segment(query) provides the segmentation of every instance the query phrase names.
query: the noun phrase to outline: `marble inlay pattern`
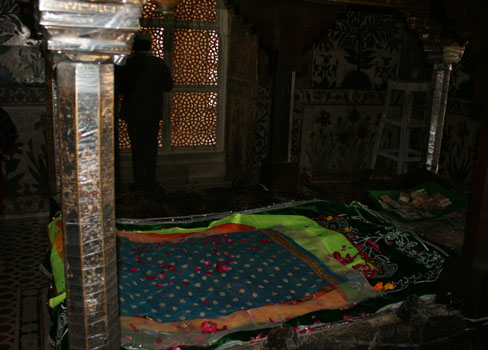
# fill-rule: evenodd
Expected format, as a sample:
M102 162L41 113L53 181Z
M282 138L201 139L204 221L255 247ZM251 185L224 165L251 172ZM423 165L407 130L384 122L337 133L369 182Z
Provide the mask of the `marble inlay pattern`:
M0 220L0 232L2 236L2 242L0 246L0 350L40 349L42 340L40 324L40 297L42 292L48 288L49 280L40 270L40 264L43 260L48 248L48 238L45 226L48 222L48 218L42 218L15 220Z

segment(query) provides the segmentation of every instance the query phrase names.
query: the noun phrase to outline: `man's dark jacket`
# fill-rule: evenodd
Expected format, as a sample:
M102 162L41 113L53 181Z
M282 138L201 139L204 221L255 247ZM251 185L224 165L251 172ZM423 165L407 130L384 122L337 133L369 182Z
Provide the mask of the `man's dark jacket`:
M157 57L153 56L148 52L138 52L128 58L122 74L121 90L124 96L121 112L121 118L125 120L130 124L134 122L139 123L159 121L162 117L163 109L163 92L172 90L173 85L173 81L168 67L163 60Z

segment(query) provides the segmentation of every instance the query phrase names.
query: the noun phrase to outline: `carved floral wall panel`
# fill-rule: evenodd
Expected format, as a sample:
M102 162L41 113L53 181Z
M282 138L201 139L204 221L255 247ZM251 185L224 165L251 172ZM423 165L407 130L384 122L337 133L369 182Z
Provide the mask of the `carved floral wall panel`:
M369 12L349 11L339 18L335 24L321 37L317 39L311 49L310 74L309 81L302 75L300 85L308 89L296 89L292 132L291 159L299 162L301 171L305 170L317 176L346 174L350 177L354 177L368 166L378 125L379 116L383 109L383 93L388 79L397 78L402 60L406 32L406 25L402 17L390 14ZM450 86L450 98L444 131L444 139L441 157L440 174L462 183L468 183L472 180L477 140L477 121L470 117L474 107L469 101L472 97L472 84L473 57L468 47L461 61L453 67ZM263 85L258 95L257 126L259 129L259 142L255 142L254 163L259 165L267 150L263 141L268 139L271 96L269 96L270 87ZM384 141L393 145L398 142L396 130L388 130ZM266 68L259 67L261 81L267 81ZM386 161L383 170L389 171L390 165Z
M46 109L45 102L44 67L44 60L41 53L39 41L31 38L31 30L23 23L19 6L15 0L0 1L0 105L8 114L18 131L17 147L13 153L4 155L1 169L3 177L3 193L5 205L5 214L25 214L48 210L47 152L44 127Z
M257 75L258 53L258 38L240 18L235 16L232 19L229 55L227 100L227 150L228 174L231 179L239 179L250 182L256 182L258 178L254 163L256 156L254 148L255 140L257 100Z
M296 92L295 119L300 121L300 129L296 130L300 145L298 159L301 171L316 177L345 177L353 178L368 168L380 116L383 109L383 92L365 90L307 89ZM469 117L474 107L470 101L451 98L446 115L439 173L443 176L459 183L470 184L473 180L478 137L478 121ZM383 146L390 147L398 145L398 129L386 129L383 138ZM377 169L387 175L393 174L394 169L390 162L383 160L378 162ZM394 101L394 108L399 112L401 107L398 101Z
M328 175L349 176L359 173L368 166L379 120L383 108L382 99L383 94L372 91L342 90L303 90L297 95L297 110L298 116L301 120L299 162L301 171L316 177ZM387 143L392 143L395 135L386 135L385 139Z
M9 115L18 130L17 146L14 153L9 155L4 155L2 164L3 180L3 193L5 205L5 214L24 214L42 211L48 211L48 189L47 152L44 127L45 113L45 105L4 105L3 108Z
M256 117L254 133L253 148L254 146L253 155L253 163L252 170L254 179L258 179L259 177L261 165L267 154L269 147L269 132L271 120L270 121L271 109L270 89L266 86L258 86L256 104Z
M378 89L386 87L386 80L397 76L400 59L401 47L405 29L405 24L398 16L380 13L367 13L360 11L349 11L342 15L328 32L313 45L312 80L312 86L318 88Z
M40 41L31 38L31 30L26 25L22 23L22 18L19 6L15 0L4 0L0 2L0 84L17 83L25 83L29 84L44 83L44 61L39 47Z

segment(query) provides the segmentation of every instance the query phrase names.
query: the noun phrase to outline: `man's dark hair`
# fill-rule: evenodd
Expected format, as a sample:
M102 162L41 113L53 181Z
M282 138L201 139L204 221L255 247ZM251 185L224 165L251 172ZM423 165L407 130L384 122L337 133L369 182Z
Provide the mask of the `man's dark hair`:
M136 34L134 42L133 47L134 52L143 51L150 51L151 49L151 40L149 35L140 34Z

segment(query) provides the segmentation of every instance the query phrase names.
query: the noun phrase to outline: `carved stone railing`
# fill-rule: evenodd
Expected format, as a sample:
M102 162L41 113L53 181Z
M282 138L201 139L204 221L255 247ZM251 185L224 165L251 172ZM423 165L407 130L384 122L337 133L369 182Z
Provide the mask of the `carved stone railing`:
M142 4L143 0L124 0L107 2L51 0L40 0L39 9L41 14L40 23L44 30L48 48L53 55L57 102L56 108L52 108L57 114L57 130L59 138L59 170L61 182L61 191L66 287L70 341L70 349L120 349L120 336L115 231L114 180L114 73L113 63L129 53L134 32L138 30Z

